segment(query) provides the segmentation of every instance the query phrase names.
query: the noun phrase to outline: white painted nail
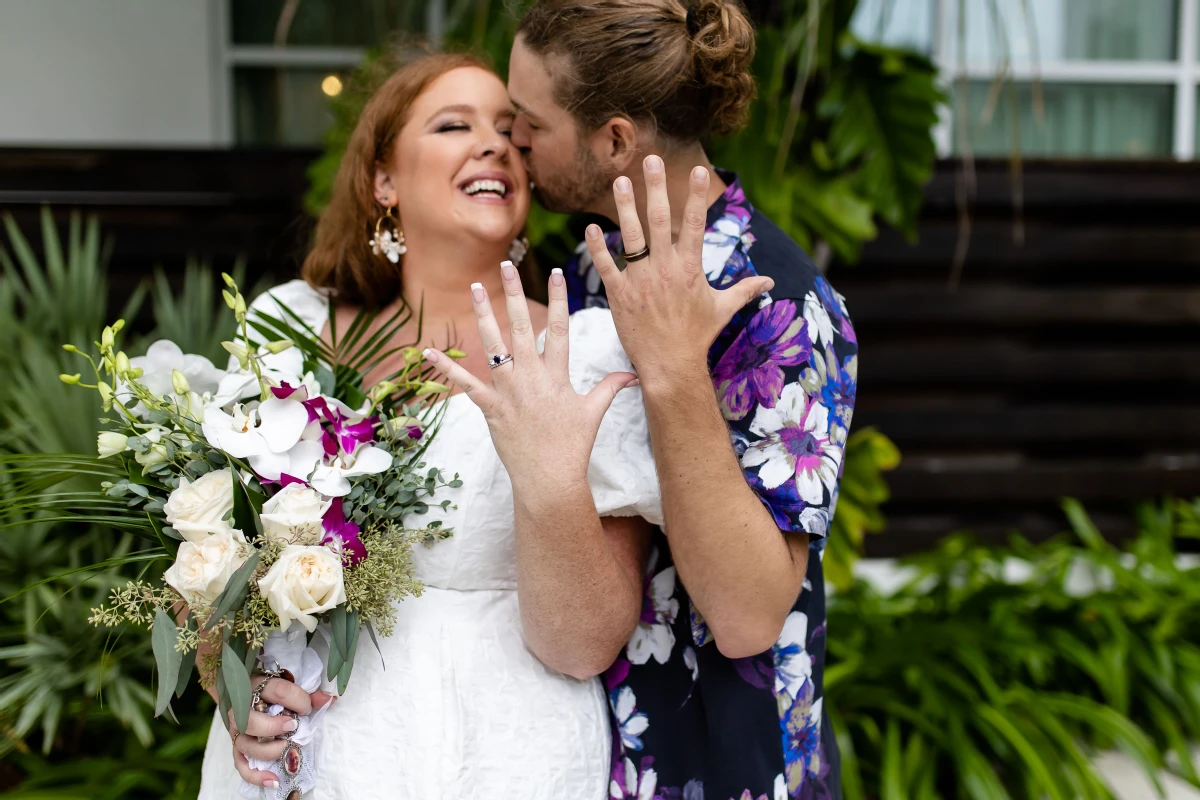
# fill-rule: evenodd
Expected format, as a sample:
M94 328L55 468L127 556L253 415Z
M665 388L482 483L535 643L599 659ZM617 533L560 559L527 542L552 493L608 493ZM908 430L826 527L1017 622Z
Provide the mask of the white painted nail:
M483 288L482 283L476 282L477 283L472 283L470 288L473 290L477 289L481 289Z
M278 788L280 782L273 780L264 781L264 786L271 789Z
M555 268L551 270L552 275L553 274L563 275L563 270L560 268Z
M510 267L510 268L515 266L511 260L506 260L501 262L501 268Z
M437 359L437 354L430 349L426 348L421 352L424 358L432 363L436 363Z

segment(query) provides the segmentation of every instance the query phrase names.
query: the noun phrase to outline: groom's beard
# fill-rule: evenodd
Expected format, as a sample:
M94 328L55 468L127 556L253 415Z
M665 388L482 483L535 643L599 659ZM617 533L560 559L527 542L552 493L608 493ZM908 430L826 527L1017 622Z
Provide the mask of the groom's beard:
M615 176L608 175L584 142L579 140L573 162L558 175L536 175L534 195L541 205L551 211L561 213L576 213L593 208L606 192L611 191L611 183Z

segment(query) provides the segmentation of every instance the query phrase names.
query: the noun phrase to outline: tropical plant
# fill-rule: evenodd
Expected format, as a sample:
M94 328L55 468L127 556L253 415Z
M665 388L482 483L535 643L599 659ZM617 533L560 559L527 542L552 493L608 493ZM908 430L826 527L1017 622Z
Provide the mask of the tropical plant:
M891 496L884 473L898 466L901 454L892 441L874 428L865 428L851 434L846 444L842 473L838 486L838 501L823 557L823 568L827 583L835 590L847 590L854 581L854 565L863 556L866 534L883 532L887 524L881 507Z
M64 514L34 514L15 499L26 476L12 467L0 471L0 654L0 751L7 768L0 772L0 791L20 782L16 797L195 797L199 766L194 760L179 764L152 757L155 736L170 730L150 720L154 701L148 690L154 660L136 638L88 626L89 609L100 604L114 588L143 573L147 563L136 554L144 545L127 533L92 524L85 514L99 494L102 468L57 487L66 509L74 503L77 519L63 520ZM57 374L76 371L72 355L62 352L59 341L93 339L111 313L134 318L147 293L140 285L118 309L108 308L108 252L96 222L72 214L62 243L50 209L42 209L41 258L9 215L4 218L9 248L0 248L0 365L8 379L0 383L0 455L31 458L44 467L42 452L80 453L93 465L98 424L94 399L62 385ZM206 281L219 286L219 278L197 265L185 279L191 293L172 298L171 312L206 329L203 319L215 320L215 306L195 286ZM194 690L175 709L197 731L210 707L200 691ZM157 752L185 746L186 736L165 742ZM160 283L157 302L166 298Z
M912 577L896 592L886 596L862 581L832 597L829 610L830 639L824 685L841 746L846 799L1011 798L1066 800L1112 797L1091 764L1096 749L1120 748L1142 767L1156 787L1164 767L1200 788L1187 743L1200 737L1200 566L1181 566L1177 558L1178 539L1200 537L1200 502L1167 501L1139 509L1140 534L1121 549L1108 544L1076 501L1063 502L1072 532L1037 546L1015 534L1005 546L983 546L965 534L949 537L935 551L907 560Z

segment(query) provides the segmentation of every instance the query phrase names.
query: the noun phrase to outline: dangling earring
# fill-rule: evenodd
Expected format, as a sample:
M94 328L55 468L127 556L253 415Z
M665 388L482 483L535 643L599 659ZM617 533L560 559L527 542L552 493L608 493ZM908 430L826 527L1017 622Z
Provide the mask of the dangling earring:
M529 242L526 237L522 236L513 240L509 250L509 259L515 266L520 264L528 252Z
M393 213L392 207L387 207L376 223L374 236L369 242L374 255L383 255L394 264L398 263L401 256L407 252L405 237ZM386 220L391 226L390 230L382 229Z

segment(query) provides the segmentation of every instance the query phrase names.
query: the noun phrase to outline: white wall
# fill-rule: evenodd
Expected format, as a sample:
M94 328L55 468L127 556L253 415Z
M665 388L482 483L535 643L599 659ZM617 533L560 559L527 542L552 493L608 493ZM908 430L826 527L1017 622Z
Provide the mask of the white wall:
M222 100L218 97L215 0L0 0L0 145L209 146L221 143Z

